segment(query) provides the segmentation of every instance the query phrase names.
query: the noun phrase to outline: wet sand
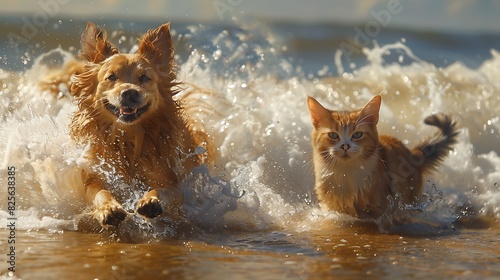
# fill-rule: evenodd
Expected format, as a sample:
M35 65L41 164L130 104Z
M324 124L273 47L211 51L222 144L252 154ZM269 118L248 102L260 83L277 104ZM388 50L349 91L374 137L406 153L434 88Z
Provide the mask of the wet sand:
M74 232L22 231L16 233L16 277L24 279L218 279L357 279L367 277L379 279L483 279L500 277L500 249L498 245L499 229L458 231L441 236L415 237L376 233L358 228L347 228L324 229L320 231L298 233L274 232L207 234L193 240L155 240L143 243L121 242L108 233L96 234ZM5 277L7 269L6 262L2 262L0 269ZM3 253L8 247L3 238L0 244ZM0 235L9 236L7 230L1 230Z

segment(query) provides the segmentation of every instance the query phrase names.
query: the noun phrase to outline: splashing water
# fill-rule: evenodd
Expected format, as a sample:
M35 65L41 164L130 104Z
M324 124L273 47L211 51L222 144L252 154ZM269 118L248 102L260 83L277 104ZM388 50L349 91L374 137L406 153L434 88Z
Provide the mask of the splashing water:
M351 110L364 104L375 94L382 93L383 99L378 132L395 136L411 147L433 130L423 124L423 118L435 112L446 112L456 117L462 129L456 147L436 173L428 178L424 202L417 210L436 221L449 222L461 215L473 213L497 219L500 214L500 156L500 121L498 109L500 105L500 82L496 79L500 66L500 54L492 49L492 57L475 70L457 62L443 69L416 57L410 48L400 43L363 49L368 64L350 72L343 72L341 52L335 55L339 77L307 79L302 70L293 66L280 51L280 39L257 26L250 25L216 32L205 26L191 26L177 33L178 44L187 46L188 52L184 59L177 57L180 65L179 80L195 83L199 87L211 90L212 94L200 93L199 97L211 110L199 114L214 139L221 156L211 174L205 166L198 168L182 185L186 200L184 206L187 218L203 230L233 229L254 230L281 228L300 231L313 229L324 223L348 219L334 213L324 213L319 209L313 190L310 135L312 129L306 104L306 95L316 97L327 107L338 110ZM77 230L82 214L91 211L83 198L79 168L83 163L84 147L75 146L68 134L69 119L77 107L66 98L59 98L37 88L37 78L49 68L46 57L58 52L64 61L69 54L58 49L38 58L30 70L22 72L0 70L1 89L0 94L0 172L6 173L9 166L16 166L17 186L19 228L28 229L44 228ZM412 63L385 63L384 56L393 52L402 53ZM6 206L1 204L0 217L8 216ZM5 176L0 176L0 185L7 185ZM0 196L6 198L6 188L0 188ZM131 199L126 204L132 209L135 202ZM140 194L130 194L129 198L138 198Z

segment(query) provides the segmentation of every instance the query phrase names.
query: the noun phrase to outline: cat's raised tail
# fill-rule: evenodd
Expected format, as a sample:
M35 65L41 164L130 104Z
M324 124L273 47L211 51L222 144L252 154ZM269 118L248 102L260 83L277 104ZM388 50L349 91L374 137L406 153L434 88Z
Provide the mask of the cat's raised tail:
M453 145L457 142L457 137L459 133L456 121L446 115L440 113L438 114L434 114L425 118L424 122L425 124L438 127L440 131L432 137L424 141L415 147L412 152L418 159L418 166L422 173L428 173L436 169L440 163L444 160L445 156L453 149Z

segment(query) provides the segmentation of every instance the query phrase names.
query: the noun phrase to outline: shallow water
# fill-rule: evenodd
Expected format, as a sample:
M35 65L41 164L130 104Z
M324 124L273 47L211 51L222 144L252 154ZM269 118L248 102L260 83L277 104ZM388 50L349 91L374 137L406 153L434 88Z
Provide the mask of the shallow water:
M368 232L347 228L331 227L327 230L302 233L267 232L251 233L246 232L210 235L192 240L163 240L146 243L130 243L118 242L103 235L73 232L22 231L18 233L20 244L17 250L19 275L24 279L213 279L229 278L234 279L354 279L368 277L387 279L496 279L500 274L500 253L498 247L498 230L464 231L451 235L428 237L405 237ZM1 235L7 234L2 230Z
M16 216L16 277L27 279L141 279L182 278L288 279L359 278L371 275L377 278L492 278L500 276L500 251L498 245L500 207L500 126L499 39L493 36L478 36L474 47L467 44L472 36L454 37L462 48L439 47L428 37L408 32L402 41L398 32L389 30L380 37L380 45L368 46L353 57L339 51L339 43L346 39L343 33L333 34L323 26L305 26L292 39L289 34L297 28L293 25L242 21L226 25L172 24L179 66L179 79L212 90L214 94L199 94L208 109L199 114L215 138L221 157L212 173L201 167L183 185L186 215L191 224L182 229L172 228L168 221L147 221L135 216L116 230L100 231L88 216L90 210L82 199L78 171L84 149L72 143L68 135L68 125L75 106L65 98L55 98L37 87L36 80L51 67L58 67L54 59L66 55L65 50L74 51L79 35L67 30L83 30L85 22L61 21L44 31L52 40L42 40L39 44L19 46L26 52L8 48L0 75L0 172L8 174L8 167L15 167L16 205L14 217L8 212L8 188L0 188L2 226ZM425 116L438 111L454 114L462 128L458 144L436 173L428 178L424 202L415 209L404 210L409 216L422 218L430 223L402 225L392 228L353 224L350 218L320 210L312 190L313 180L310 158L310 133L312 129L305 101L308 94L332 109L356 109L378 93L383 95L379 132L396 136L411 146L434 131L421 123ZM155 22L106 24L112 39L125 51L133 49L135 35L159 24ZM10 252L8 238L1 238L0 245L2 256ZM9 264L2 259L0 273L6 276ZM10 177L1 175L0 185L7 186ZM10 237L10 230L2 229L2 236ZM128 201L125 206L132 209L135 201ZM64 42L60 51L53 42ZM442 60L432 55L438 49ZM325 45L325 38L336 38ZM119 192L127 186L117 185Z

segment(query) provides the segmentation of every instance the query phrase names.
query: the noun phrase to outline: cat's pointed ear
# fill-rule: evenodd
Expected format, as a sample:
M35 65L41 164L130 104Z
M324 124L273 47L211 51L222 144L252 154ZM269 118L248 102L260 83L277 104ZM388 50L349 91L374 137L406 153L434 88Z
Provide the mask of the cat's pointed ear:
M312 123L313 125L316 129L320 127L322 123L326 122L331 116L331 112L325 108L315 99L309 96L307 101L310 114Z
M359 120L364 123L370 123L374 125L378 124L379 116L379 112L381 104L381 95L375 95L361 110L360 118Z
M115 54L119 53L118 49L113 45L107 41L106 37L106 33L101 30L92 22L88 22L85 30L81 38L81 48L80 55L82 59L95 63L99 63L103 61L107 58Z
M139 47L138 53L142 55L148 59L152 63L158 67L159 72L163 73L164 72L168 74L173 68L174 60L174 48L170 32L170 23L166 23L158 27L159 28L149 30L142 38L140 42Z

